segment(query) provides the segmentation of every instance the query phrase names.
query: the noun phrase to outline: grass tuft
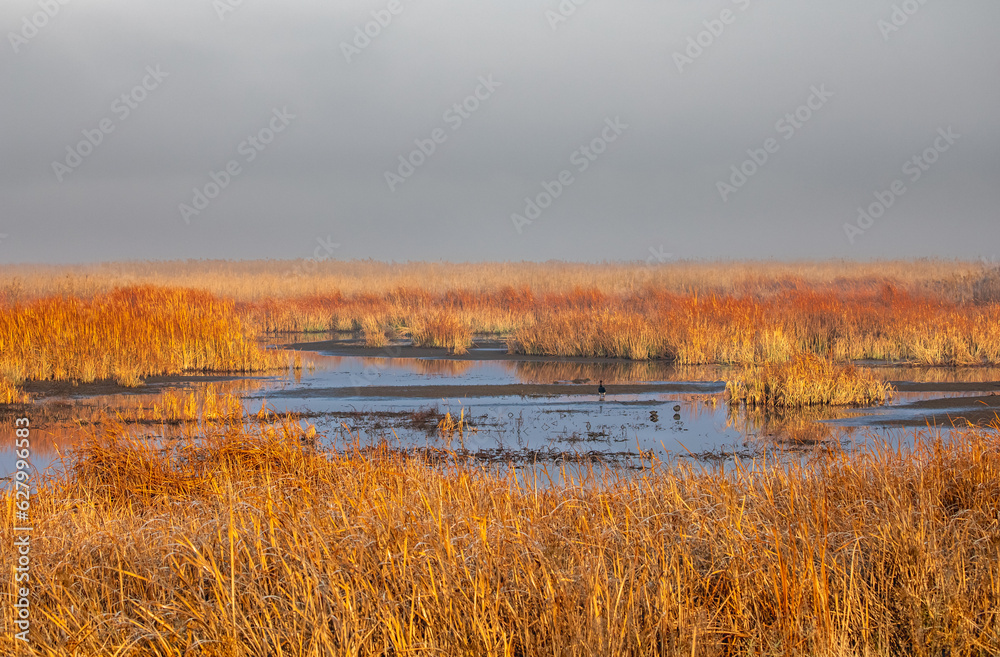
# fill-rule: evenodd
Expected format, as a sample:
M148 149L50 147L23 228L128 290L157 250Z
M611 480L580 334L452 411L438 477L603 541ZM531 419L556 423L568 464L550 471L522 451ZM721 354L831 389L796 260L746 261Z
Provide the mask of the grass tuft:
M799 354L785 362L745 366L736 371L732 380L728 381L726 389L732 403L743 403L750 407L777 408L792 408L818 406L876 405L885 403L892 395L892 386L879 378L870 371L850 364L839 364L812 354Z
M464 354L472 344L472 330L469 324L456 314L438 313L421 318L414 319L409 331L414 346L444 348L455 354Z

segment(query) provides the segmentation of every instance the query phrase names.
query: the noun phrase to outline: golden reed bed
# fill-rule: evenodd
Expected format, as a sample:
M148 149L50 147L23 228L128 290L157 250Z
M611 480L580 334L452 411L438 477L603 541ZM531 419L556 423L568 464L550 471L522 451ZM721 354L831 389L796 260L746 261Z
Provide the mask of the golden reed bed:
M534 262L462 263L432 262L386 263L369 260L271 260L241 261L207 260L107 263L84 265L9 265L0 270L0 289L9 295L33 296L66 295L86 297L131 285L173 286L198 289L238 301L301 298L337 293L379 295L402 288L423 290L435 295L458 289L478 293L507 289L530 289L535 294L563 293L576 289L594 288L615 296L648 287L682 294L759 295L791 288L814 289L876 286L888 282L914 293L931 292L956 301L972 300L988 266L980 262L923 259L863 262L839 261L726 261L720 262L680 261L669 264Z
M801 465L772 463L720 470L660 465L638 473L596 472L573 484L519 485L509 474L468 466L432 464L384 448L320 453L296 424L204 423L202 432L168 454L112 423L79 448L64 475L45 482L33 500L31 647L13 643L10 614L3 614L2 654L147 656L452 655L857 655L980 656L1000 653L1000 443L994 430L972 430L950 442L919 438L913 451L873 446L856 453L826 452ZM14 504L8 495L1 510L0 559L12 563ZM5 610L16 597L11 576L0 587Z
M231 301L220 299L208 293L191 290L145 286L119 289L87 298L68 296L46 296L23 302L13 301L0 308L0 403L24 401L23 394L15 387L23 381L69 380L87 383L97 380L113 380L124 386L141 386L143 377L198 372L249 372L292 367L298 362L286 355L262 349Z
M265 334L295 331L357 331L369 347L382 347L397 339L462 354L479 334L506 341L510 352L541 355L607 357L635 360L668 359L683 365L718 363L744 365L781 364L812 354L834 362L868 359L935 365L1000 364L1000 274L980 264L931 261L870 263L681 263L661 266L565 264L388 264L369 262L288 263L276 262L133 263L68 267L18 266L0 271L0 403L23 400L18 384L26 380L115 380L126 385L139 385L143 377L178 373L260 371L288 365L278 354L261 350L254 339Z

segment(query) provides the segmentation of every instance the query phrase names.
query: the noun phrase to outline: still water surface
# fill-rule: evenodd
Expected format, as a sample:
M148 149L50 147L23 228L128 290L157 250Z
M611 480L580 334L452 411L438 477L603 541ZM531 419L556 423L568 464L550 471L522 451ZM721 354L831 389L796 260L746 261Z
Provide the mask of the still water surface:
M946 384L961 381L972 384L960 392L933 389L898 393L888 406L874 409L815 410L770 417L728 407L724 395L725 366L677 367L662 362L588 362L520 360L463 360L428 358L376 358L309 354L310 367L291 377L250 377L227 382L151 385L134 393L101 396L73 395L46 399L33 405L32 463L43 472L91 431L90 421L105 411L127 415L129 408L150 407L166 389L197 390L209 386L238 395L247 411L256 412L264 404L279 412L303 412L328 444L357 440L373 444L385 439L398 446L459 450L485 460L534 462L589 457L625 461L651 453L662 459L694 457L704 461L749 458L769 452L802 452L833 441L849 446L874 437L905 441L915 430L885 425L897 420L920 421L923 411L909 406L918 400L954 398L956 411L963 407L962 398L985 393L1000 376L997 368L879 368L882 375L891 380ZM184 431L176 426L147 424L132 426L137 434L155 441L167 441ZM0 453L0 476L9 477L15 464L12 441ZM441 434L436 424L445 412L464 421L460 430ZM598 380L610 390L603 400L597 396ZM973 389L982 382L982 393Z

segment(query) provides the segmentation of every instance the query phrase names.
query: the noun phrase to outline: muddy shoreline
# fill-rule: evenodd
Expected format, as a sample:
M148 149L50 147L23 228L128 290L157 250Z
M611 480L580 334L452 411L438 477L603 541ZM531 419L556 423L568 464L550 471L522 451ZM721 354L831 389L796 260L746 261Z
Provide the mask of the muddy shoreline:
M210 383L269 378L261 375L219 374L206 374L204 375L184 375L154 376L143 379L143 385L135 387L123 386L112 380L100 380L86 383L60 380L56 381L25 381L19 386L26 392L40 400L53 397L83 398L110 395L142 395L154 392L161 387L194 383Z
M427 358L464 361L512 361L545 362L596 363L602 364L638 362L625 359L579 356L552 356L517 354L508 353L506 343L498 340L477 340L465 354L453 354L442 348L426 347L417 347L410 345L393 345L378 348L366 347L360 340L325 340L321 341L283 344L278 348L301 351L312 351L331 356L375 358ZM670 362L664 360L653 362Z
M596 385L557 384L482 384L478 385L426 385L335 387L298 389L287 391L273 390L261 395L251 395L250 398L266 397L271 398L336 398L357 397L423 399L454 399L484 397L539 397L562 396L592 396L596 401L598 397ZM633 395L647 393L698 393L711 394L724 392L725 386L724 382L705 382L701 383L672 383L607 385L606 402L614 402L615 395Z
M879 419L878 416L870 416L870 426L895 427L963 427L969 424L977 426L985 426L998 420L998 413L1000 413L1000 394L979 396L943 398L918 401L897 407L893 410L905 412L917 411L912 417Z

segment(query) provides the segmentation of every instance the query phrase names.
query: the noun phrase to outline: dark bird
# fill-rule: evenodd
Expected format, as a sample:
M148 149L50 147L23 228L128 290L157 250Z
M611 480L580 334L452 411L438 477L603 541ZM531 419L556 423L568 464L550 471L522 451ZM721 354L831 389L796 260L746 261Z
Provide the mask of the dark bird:
M606 389L603 385L602 379L599 383L598 393L600 397L600 399L604 399L606 393Z

